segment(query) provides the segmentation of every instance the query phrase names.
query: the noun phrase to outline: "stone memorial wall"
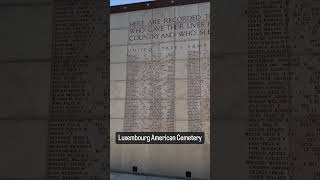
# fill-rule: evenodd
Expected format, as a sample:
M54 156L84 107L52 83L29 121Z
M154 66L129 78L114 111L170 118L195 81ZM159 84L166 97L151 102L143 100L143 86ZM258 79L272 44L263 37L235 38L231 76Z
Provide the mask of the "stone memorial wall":
M49 117L48 111L50 88L50 69L52 57L51 55L52 29L52 0L31 1L15 0L2 0L0 3L0 79L1 86L0 95L0 141L1 145L0 156L0 179L44 179L46 176L47 128Z
M110 109L111 169L114 170L131 172L133 166L138 167L138 172L154 174L185 177L185 171L191 171L192 177L209 178L210 160L210 122L209 118L210 102L209 92L210 80L210 16L210 3L193 4L111 14L110 29L111 44L110 53ZM195 145L170 145L166 144L160 145L133 145L115 144L115 132L173 132L200 131L205 133L205 144Z
M319 100L320 96L319 89L319 75L320 71L319 48L320 26L319 1L307 0L296 1L278 0L267 0L263 1L249 0L234 1L233 0L217 1L214 8L216 12L214 31L214 42L218 45L213 47L214 65L213 73L215 84L213 92L215 114L213 131L215 136L213 152L213 176L217 179L231 179L264 180L272 179L293 180L305 179L312 180L319 179L319 129L320 111ZM226 173L225 169L232 169L234 173Z
M53 56L54 58L51 65L50 98L50 117L48 125L48 133L47 172L49 178L62 180L69 179L77 179L81 180L94 179L100 180L109 176L109 141L108 137L109 133L108 112L109 72L108 65L109 61L108 44L108 28L109 24L108 9L106 2L93 0L80 0L74 1L70 0L55 0L54 7Z
M0 103L0 140L1 144L0 157L0 179L28 179L45 180L52 179L56 180L73 179L84 180L93 179L106 179L109 174L108 164L109 160L109 118L108 107L109 73L108 66L109 62L108 45L109 26L108 5L106 1L72 0L2 0L0 4L0 19L1 23L0 38L0 80L1 84Z

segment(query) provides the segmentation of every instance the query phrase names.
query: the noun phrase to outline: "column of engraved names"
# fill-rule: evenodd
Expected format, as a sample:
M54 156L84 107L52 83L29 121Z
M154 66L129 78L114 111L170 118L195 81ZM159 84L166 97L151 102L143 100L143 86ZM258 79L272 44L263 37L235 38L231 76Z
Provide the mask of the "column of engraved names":
M187 104L188 110L188 131L200 131L202 130L201 117L200 102L201 104L201 83L200 66L199 51L188 51L187 69L188 89L188 100Z
M201 83L200 89L201 93L200 98L201 99L200 104L200 111L201 121L199 122L201 125L201 129L197 130L205 133L205 144L210 143L210 95L209 96L210 88L210 61L209 57L202 59L201 57L200 62L200 77ZM207 46L209 45L205 43L201 46Z
M200 32L199 37L200 37L199 41L200 47L199 46L200 67L201 93L200 111L201 117L201 131L205 133L205 143L208 144L210 143L210 126L214 124L210 124L210 54L210 23L209 14L205 14L205 18L199 20L203 23L207 25L199 28ZM202 33L202 32L206 32L207 33Z
M320 41L319 37L320 33L320 1L313 1L305 0L299 1L295 0L290 2L290 22L289 27L291 47L291 53L290 51L292 61L290 69L292 74L291 84L292 106L293 109L292 114L292 130L289 135L293 137L293 166L291 171L293 180L304 179L320 179L320 123L320 104L320 63L319 59L320 55Z
M87 159L88 157L87 152L91 145L87 143L88 138L81 136L81 132L85 129L82 126L83 119L78 119L77 114L83 114L84 102L88 97L86 89L87 87L87 80L83 76L79 76L78 73L86 73L85 67L88 65L72 62L60 61L59 65L57 61L52 66L52 93L51 118L49 124L49 150L48 157L49 165L48 170L49 176L56 176L60 174L60 172L70 172L60 178L64 179L73 176L77 176L82 173L83 169L80 167L87 163ZM75 159L72 158L76 154L81 155Z
M156 42L149 42L142 45L136 44L140 41L132 42L128 41L132 44L129 45L128 52L133 54L128 55L127 72L126 100L125 109L125 114L124 127L125 131L140 131L144 132L151 131L174 131L174 77L175 61L172 55L168 58L164 58L158 50L161 46ZM129 29L129 36L134 33ZM129 28L140 28L133 25Z
M210 58L209 54L210 44L209 37L210 39L210 25L209 14L200 12L202 8L199 7L199 12L198 12L201 17L197 22L200 26L197 27L198 35L194 36L194 38L199 39L193 43L187 41L185 45L190 50L185 50L185 52L188 56L187 57L187 73L188 85L187 89L188 95L187 94L188 101L187 105L188 115L188 131L204 132L205 136L205 142L206 144L210 143L210 103L209 87L210 85Z
M175 60L171 59L172 60L167 60L157 59L153 56L153 61L149 64L148 68L151 80L149 81L150 89L151 100L150 101L150 111L149 118L151 122L149 126L150 131L174 131L174 108L175 100L174 96L175 84L174 74L175 68ZM161 75L165 74L165 76Z
M129 62L132 57L128 57L127 74L128 74L126 95L125 116L125 122L124 126L127 131L140 131L144 132L151 131L173 131L174 107L174 101L173 97L174 87L174 80L173 75L174 61L167 61Z
M288 56L287 9L287 1L283 0L275 1L270 0L262 1L249 0L248 3L248 105L249 113L248 126L246 134L248 138L248 158L246 162L249 172L249 179L288 179L288 158L289 152L288 139L287 135L290 115L289 100L289 91L288 87L289 77L288 68L289 60Z
M101 9L105 9L102 2L83 0L76 1L66 0L62 1L56 0L54 4L55 6L55 14L54 55L55 59L52 64L51 73L51 114L49 123L48 176L59 179L87 179L107 176L106 166L107 158L104 153L108 147L105 138L108 133L106 127L107 123L103 117L104 111L97 115L97 110L103 111L104 105L103 93L100 92L101 86L98 88L91 88L96 84L101 83L106 70L104 61L91 63L89 58L105 56L105 54L100 54L89 52L90 46L95 46L97 43L93 41L93 36L97 31L97 27L101 27L104 22L101 16ZM107 47L96 47L94 48L105 48ZM104 84L101 89L105 89Z

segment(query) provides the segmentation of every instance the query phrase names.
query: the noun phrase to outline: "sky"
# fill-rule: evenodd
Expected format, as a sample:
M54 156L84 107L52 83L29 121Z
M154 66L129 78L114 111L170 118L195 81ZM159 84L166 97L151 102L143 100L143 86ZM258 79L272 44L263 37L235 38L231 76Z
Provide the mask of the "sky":
M141 2L151 1L153 0L110 0L110 6L114 6L118 5L129 4Z

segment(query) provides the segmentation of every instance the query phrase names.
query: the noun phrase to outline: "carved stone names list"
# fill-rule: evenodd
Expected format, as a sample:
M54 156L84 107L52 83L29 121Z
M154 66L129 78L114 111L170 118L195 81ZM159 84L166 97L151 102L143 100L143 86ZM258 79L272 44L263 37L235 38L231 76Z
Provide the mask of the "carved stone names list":
M91 179L104 179L109 176L108 166L109 158L109 140L105 137L109 137L108 114L109 108L107 108L109 83L108 72L109 55L106 53L107 45L108 19L106 15L106 9L108 9L105 2L82 0L76 2L69 0L64 1L56 0L54 3L55 12L54 25L54 44L53 52L54 60L51 67L51 85L50 108L49 133L48 152L48 177L52 179L67 180L74 179L84 180Z

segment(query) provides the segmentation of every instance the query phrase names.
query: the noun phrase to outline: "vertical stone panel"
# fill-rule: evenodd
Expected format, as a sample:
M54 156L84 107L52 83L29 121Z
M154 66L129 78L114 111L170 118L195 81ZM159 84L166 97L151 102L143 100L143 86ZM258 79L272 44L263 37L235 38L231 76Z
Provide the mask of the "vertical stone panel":
M138 166L138 172L164 175L185 177L185 171L192 171L194 177L209 178L209 151L210 135L209 110L210 106L209 99L210 61L209 50L210 46L209 13L209 2L208 3L194 4L136 11L111 15L111 19L125 19L129 16L128 25L116 23L110 27L118 27L114 33L128 31L126 72L114 71L117 77L112 80L126 82L125 107L125 113L123 121L123 131L132 132L158 132L204 131L206 141L204 146L190 145L113 145L120 151L113 151L111 155L119 157L119 161L111 163L111 169L123 171L131 171L132 166ZM111 53L116 54L120 52L118 44L114 43L111 47ZM111 66L118 70L116 59L112 60ZM192 156L186 155L194 151ZM121 78L125 75L126 79Z
M107 103L109 103L109 55L108 50L109 20L107 14L108 7L106 1L90 1L86 0L72 1L67 0L63 1L57 0L54 3L54 41L53 52L54 58L51 69L51 87L48 156L48 177L54 179L76 179L80 180L95 179L106 179L109 175L108 167L109 159L109 121L110 115ZM121 39L126 32L122 32L116 36L119 39L111 39L112 43L123 44L125 45L126 39Z

